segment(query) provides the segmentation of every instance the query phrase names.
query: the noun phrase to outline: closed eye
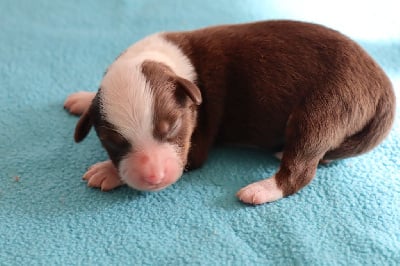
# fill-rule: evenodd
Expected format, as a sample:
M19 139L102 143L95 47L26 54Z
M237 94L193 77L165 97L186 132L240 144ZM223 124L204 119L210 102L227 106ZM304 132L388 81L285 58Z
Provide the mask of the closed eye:
M166 136L167 139L171 139L175 137L178 133L181 127L182 121L182 120L183 119L180 118L176 119L174 123L171 127L169 131Z

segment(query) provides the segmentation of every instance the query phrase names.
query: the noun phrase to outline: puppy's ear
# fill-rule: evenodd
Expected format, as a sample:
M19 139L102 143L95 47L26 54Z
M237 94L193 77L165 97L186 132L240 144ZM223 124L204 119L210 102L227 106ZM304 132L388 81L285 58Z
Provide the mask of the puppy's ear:
M75 142L79 143L80 142L86 137L90 130L93 124L90 113L90 109L92 108L88 108L81 116L76 126L74 136Z
M199 88L193 83L186 79L180 77L176 77L177 85L177 90L183 90L185 93L196 105L200 105L202 102L202 96Z

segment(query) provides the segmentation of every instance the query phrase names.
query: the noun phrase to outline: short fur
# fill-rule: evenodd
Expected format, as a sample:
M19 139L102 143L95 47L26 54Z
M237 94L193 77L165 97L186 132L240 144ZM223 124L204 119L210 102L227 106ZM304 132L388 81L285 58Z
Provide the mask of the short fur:
M212 146L218 143L251 145L283 152L280 169L273 177L250 185L237 193L244 202L256 204L272 201L293 194L311 181L321 160L332 160L358 155L371 150L385 138L394 122L395 98L390 81L374 60L357 44L338 32L319 25L292 21L267 21L247 24L218 26L187 32L175 32L158 34L144 40L149 49L143 54L143 45L132 46L118 60L135 61L147 83L133 88L142 90L147 86L152 96L151 118L152 131L144 130L158 143L169 143L175 147L181 163L191 169L199 167L205 162ZM102 87L91 106L78 123L75 139L81 141L90 129L91 122L98 129L100 124L107 124L117 136L112 142L123 143L117 150L123 150L120 155L109 154L116 167L137 140L130 139L120 128L124 123L119 122L111 115L100 115L101 107L107 105L107 97L102 96ZM116 113L122 111L115 102L104 111ZM67 100L66 107L71 109L74 104ZM138 119L144 121L149 118L142 115ZM160 43L169 49L159 49ZM97 131L102 141L101 129ZM122 98L131 97L125 93ZM129 131L135 128L125 128Z

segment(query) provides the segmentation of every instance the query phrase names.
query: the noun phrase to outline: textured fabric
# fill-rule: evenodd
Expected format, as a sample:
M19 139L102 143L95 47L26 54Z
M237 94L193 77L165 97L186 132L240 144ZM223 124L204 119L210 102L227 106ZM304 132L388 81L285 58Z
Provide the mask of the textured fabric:
M109 265L178 264L287 265L291 264L316 265L342 264L347 265L400 265L400 127L398 118L390 135L380 146L368 154L336 162L329 166L320 166L312 183L295 195L277 202L255 207L240 203L234 195L242 186L273 174L280 164L269 152L238 148L216 148L202 169L185 174L180 181L164 191L153 193L141 193L125 187L106 193L88 187L80 178L90 164L107 159L93 131L80 145L74 144L72 137L77 118L66 113L62 107L65 97L74 91L83 90L95 91L106 68L121 51L140 38L157 31L192 29L209 25L277 18L292 18L318 22L336 28L358 40L386 70L395 84L399 84L400 70L400 24L394 1L361 2L356 5L338 1L270 1L192 0L94 1L1 0L0 5L0 265L59 265L84 264Z

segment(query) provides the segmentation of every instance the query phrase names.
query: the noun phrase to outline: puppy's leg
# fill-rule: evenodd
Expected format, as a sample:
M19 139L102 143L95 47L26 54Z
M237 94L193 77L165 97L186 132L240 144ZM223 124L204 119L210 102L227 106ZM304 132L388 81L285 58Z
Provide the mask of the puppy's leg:
M64 108L66 109L71 113L75 115L80 115L87 109L88 109L92 101L96 94L96 93L92 92L88 92L83 91L75 93L74 93L68 96L64 103Z
M120 186L124 184L123 183L120 178L117 170L110 160L98 163L90 167L83 177L84 180L88 181L88 186L92 187L101 188L102 191L108 191Z
M285 146L282 155L282 159L280 168L276 174L270 178L256 182L245 187L236 194L242 202L253 204L260 204L277 200L281 198L295 193L306 185L311 181L315 174L318 164L326 152L332 148L337 147L344 137L343 127L339 120L327 120L329 109L322 110L319 112L305 108L305 110L296 110L291 116L287 125L285 137Z
M319 162L319 164L323 165L327 165L331 163L334 160L322 159ZM274 154L275 158L276 158L281 161L283 157L283 152L277 152Z
M256 205L274 201L286 196L293 194L310 182L314 176L319 162L323 155L323 153L317 155L307 156L298 150L290 148L285 148L282 157L282 159L279 171L271 177L251 184L243 188L237 193L237 197L243 202Z

